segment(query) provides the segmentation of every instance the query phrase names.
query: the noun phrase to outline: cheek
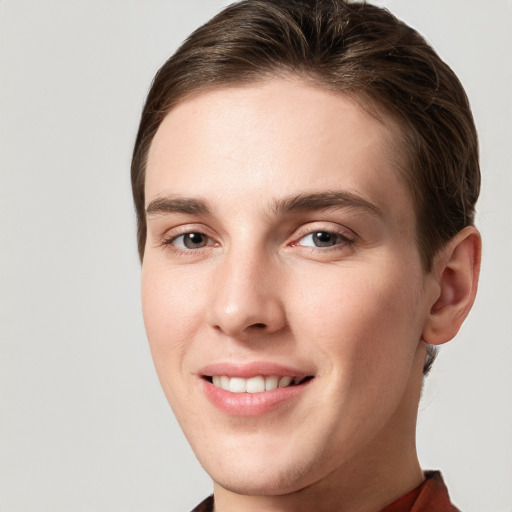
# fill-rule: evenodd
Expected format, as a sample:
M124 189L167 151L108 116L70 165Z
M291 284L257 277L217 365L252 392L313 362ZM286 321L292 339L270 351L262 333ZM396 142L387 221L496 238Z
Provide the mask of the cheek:
M183 408L183 397L188 396L188 389L190 385L190 371L187 371L187 357L194 339L198 338L195 334L200 327L200 306L197 301L202 297L197 281L190 279L181 272L169 268L164 264L154 263L149 258L144 260L142 272L142 307L145 327L155 369L166 398L182 426L188 418L193 422L197 420L193 411Z
M389 370L396 370L406 362L410 363L421 334L419 317L411 306L417 299L410 284L416 274L411 274L411 279L404 279L404 272L397 268L381 268L376 271L374 265L357 272L349 268L333 269L325 275L317 274L313 283L301 283L295 314L298 331L305 340L313 340L316 353L321 353L329 360L332 371L343 373L346 379L348 373L355 375L382 373L389 374Z
M149 259L144 261L142 272L142 309L146 331L157 372L161 371L163 367L180 364L186 352L187 346L193 338L193 335L200 327L202 317L201 312L205 294L204 288L201 284L201 279L192 279L183 272L161 265L153 264Z

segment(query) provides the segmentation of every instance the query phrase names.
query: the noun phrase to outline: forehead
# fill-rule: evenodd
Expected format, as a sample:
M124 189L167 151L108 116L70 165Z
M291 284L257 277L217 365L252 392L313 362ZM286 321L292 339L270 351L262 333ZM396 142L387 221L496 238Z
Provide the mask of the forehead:
M409 196L400 179L398 149L399 129L391 119L371 111L369 106L362 107L353 97L292 80L274 79L241 87L222 87L201 92L185 99L168 114L157 131L149 151L146 181L146 203L162 194L186 194L211 195L215 189L226 194L237 191L245 195L259 190L276 195L321 191L340 187L370 196L377 202L392 202L398 186L402 194Z

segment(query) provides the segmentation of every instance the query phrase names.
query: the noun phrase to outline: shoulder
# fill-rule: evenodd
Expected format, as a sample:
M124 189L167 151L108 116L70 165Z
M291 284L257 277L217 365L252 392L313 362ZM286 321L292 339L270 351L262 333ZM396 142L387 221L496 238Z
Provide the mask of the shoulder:
M213 495L211 495L194 508L191 512L213 512L213 505L214 501L213 499Z

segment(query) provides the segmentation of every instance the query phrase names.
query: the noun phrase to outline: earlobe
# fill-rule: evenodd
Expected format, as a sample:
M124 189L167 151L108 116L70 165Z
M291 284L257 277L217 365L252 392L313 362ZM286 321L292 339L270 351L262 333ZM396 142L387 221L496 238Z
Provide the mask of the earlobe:
M449 341L456 335L469 312L473 304L477 289L480 268L481 250L481 237L477 229L472 226L468 226L459 232L436 257L431 275L437 282L438 295L433 303L422 333L424 341L433 345L438 345Z

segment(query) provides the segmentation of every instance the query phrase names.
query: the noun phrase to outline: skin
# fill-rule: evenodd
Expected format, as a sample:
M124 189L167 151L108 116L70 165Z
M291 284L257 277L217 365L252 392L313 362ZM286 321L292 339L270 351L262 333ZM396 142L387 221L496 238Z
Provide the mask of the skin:
M150 148L146 181L148 235L142 271L143 313L152 354L162 387L198 459L214 481L216 511L378 511L424 481L415 448L415 424L426 350L424 340L440 344L454 335L473 302L478 271L479 238L475 228L468 228L439 255L431 273L425 274L414 239L415 221L411 196L398 176L395 146L397 128L388 118L380 121L350 98L293 80L277 78L249 86L213 89L187 98L166 116ZM247 417L225 414L205 397L201 368L216 362L246 363L256 361L293 366L314 377L295 398L263 414ZM336 206L290 209L290 199L303 194L340 194L346 199ZM318 248L317 231L330 243ZM186 233L201 233L194 246Z

